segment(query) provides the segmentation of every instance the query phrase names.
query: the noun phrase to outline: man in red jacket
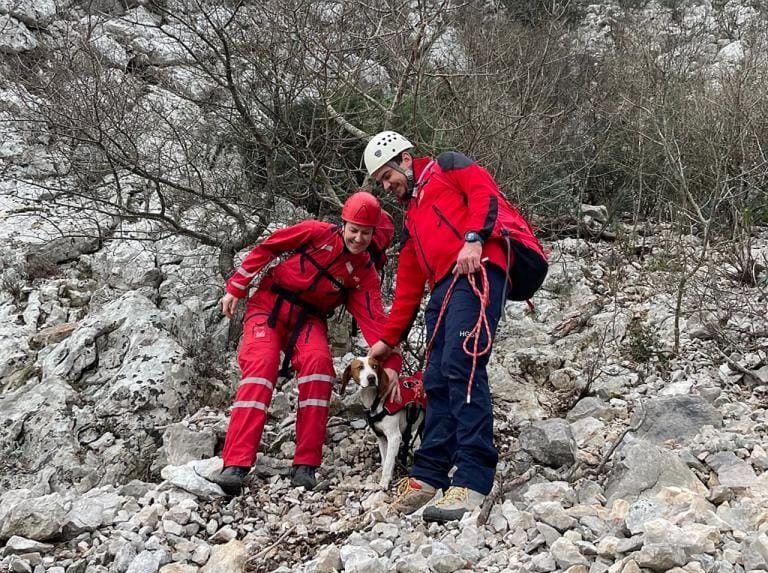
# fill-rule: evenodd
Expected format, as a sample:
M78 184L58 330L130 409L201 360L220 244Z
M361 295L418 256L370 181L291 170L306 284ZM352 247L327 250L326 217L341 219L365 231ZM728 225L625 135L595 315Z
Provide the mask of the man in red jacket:
M544 253L525 219L506 199L489 173L464 155L453 151L441 154L436 159L414 157L411 143L399 133L384 131L373 137L365 149L364 160L368 174L407 206L397 274L394 301L380 341L373 345L369 355L381 359L391 355L393 348L404 339L419 309L426 283L432 293L425 311L429 355L423 380L428 402L424 433L410 477L402 479L392 508L408 514L427 504L441 488L445 496L424 509L423 519L441 522L459 519L464 513L480 505L492 488L498 457L493 441L493 410L486 369L494 333L510 290L526 287L508 278L518 256L535 258L546 268Z
M288 375L289 363L296 369L298 388L298 407L296 423L296 447L291 475L293 485L312 489L316 486L315 469L321 464L329 402L336 377L328 344L326 318L343 303L358 323L365 340L371 344L381 338L381 326L385 319L381 299L379 275L367 250L383 217L378 200L367 192L358 192L348 198L342 209L342 226L310 220L274 232L249 253L227 283L222 305L224 314L231 319L239 299L246 296L252 278L276 258L286 253L293 253L267 271L247 304L238 359L241 370L241 379L233 405L223 453L224 468L215 480L227 494L240 494L243 480L255 460L279 368L281 350L285 355L281 374ZM395 352L383 363L392 379L396 382L403 358ZM380 229L386 236L375 242L385 249L395 229L386 220Z

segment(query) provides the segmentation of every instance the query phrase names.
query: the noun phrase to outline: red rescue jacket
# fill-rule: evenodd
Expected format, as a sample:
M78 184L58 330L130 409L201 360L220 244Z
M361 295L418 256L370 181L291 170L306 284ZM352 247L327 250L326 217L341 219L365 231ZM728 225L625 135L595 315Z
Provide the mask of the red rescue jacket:
M345 246L341 227L312 219L274 232L251 251L228 281L226 291L238 298L246 297L251 279L277 257L286 253L292 253L284 260L268 270L259 285L259 290L272 288L274 284L296 295L319 314L326 315L343 304L356 320L367 343L371 345L381 339L382 327L386 318L382 305L379 276L367 251L357 254L351 253ZM402 361L402 356L395 355L384 364L399 371Z
M482 256L502 269L507 269L513 261L507 251L503 234L544 256L543 250L526 220L501 192L490 173L459 152L446 152L435 158L414 158L413 164L415 188L407 207L396 282L395 298L382 338L388 344L393 346L402 340L419 308L426 283L431 291L437 283L451 272L461 249L465 245L464 234L469 231L478 232L484 240Z

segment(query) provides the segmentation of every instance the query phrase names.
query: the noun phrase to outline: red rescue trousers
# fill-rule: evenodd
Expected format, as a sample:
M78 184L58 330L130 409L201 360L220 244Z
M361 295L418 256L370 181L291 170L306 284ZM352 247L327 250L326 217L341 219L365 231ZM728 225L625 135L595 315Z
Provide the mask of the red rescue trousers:
M287 344L294 329L299 308L285 300L281 306L275 327L271 329L267 322L278 296L267 289L260 289L249 300L246 311L242 339L238 356L241 373L241 379L233 405L223 453L224 466L252 466L256 458L280 364L280 353ZM296 425L296 446L293 465L320 466L322 458L322 448L325 440L329 403L336 378L327 337L327 326L324 318L314 315L308 315L296 343L291 360L292 365L297 373L298 393L298 407Z

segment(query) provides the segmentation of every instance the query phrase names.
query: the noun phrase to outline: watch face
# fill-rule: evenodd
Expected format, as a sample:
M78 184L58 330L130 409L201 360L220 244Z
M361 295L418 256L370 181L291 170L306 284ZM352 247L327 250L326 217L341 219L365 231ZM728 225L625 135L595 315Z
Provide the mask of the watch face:
M465 234L465 241L470 242L476 242L480 240L480 238L479 234L475 232L470 231L466 233Z

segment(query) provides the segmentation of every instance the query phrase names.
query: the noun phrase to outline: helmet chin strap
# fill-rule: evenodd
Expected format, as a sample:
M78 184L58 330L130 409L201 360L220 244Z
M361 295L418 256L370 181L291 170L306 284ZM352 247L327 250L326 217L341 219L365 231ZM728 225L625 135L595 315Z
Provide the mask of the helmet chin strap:
M410 195L412 195L415 187L414 174L412 169L404 169L398 164L394 161L389 161L386 165L390 167L394 170L403 175L406 179L406 187Z

